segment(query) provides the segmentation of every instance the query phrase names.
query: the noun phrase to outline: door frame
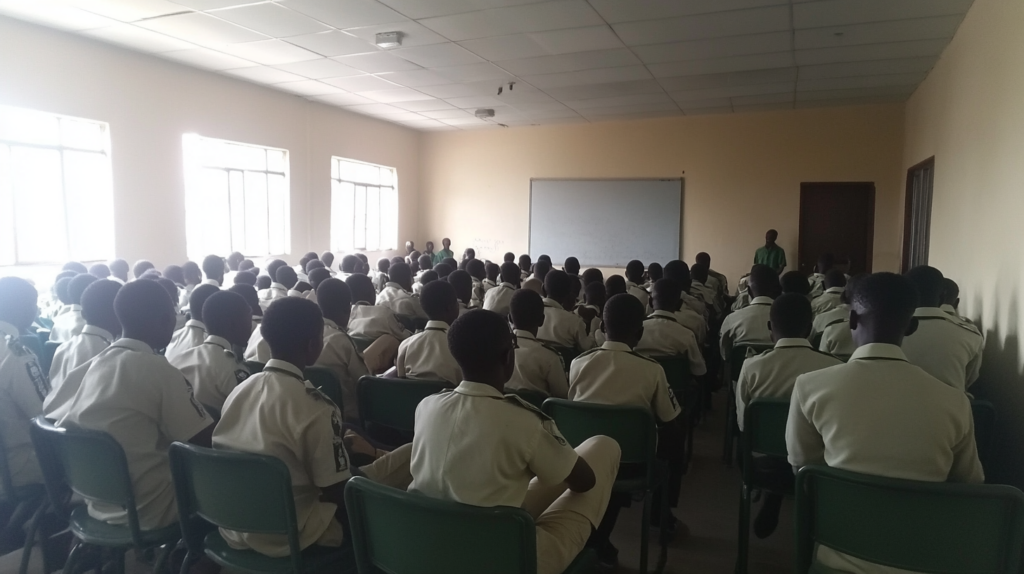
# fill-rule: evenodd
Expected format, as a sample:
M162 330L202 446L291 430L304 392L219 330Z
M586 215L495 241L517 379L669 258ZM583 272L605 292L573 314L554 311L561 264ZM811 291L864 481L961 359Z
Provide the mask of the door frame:
M829 186L870 187L869 198L869 208L871 215L869 219L866 231L866 254L864 264L865 272L870 274L873 270L873 254L876 208L876 187L875 182L800 182L800 202L799 213L800 233L802 234L803 224L803 203L805 194L811 193L810 186ZM799 270L799 265L803 258L803 245L802 236L798 236L798 257L796 269Z
M913 217L913 203L914 199L913 186L915 172L927 167L931 168L933 181L932 190L934 189L935 155L907 168L904 203L903 234L900 269L904 273L909 270L911 240ZM931 208L927 215L929 234L929 244L930 238Z

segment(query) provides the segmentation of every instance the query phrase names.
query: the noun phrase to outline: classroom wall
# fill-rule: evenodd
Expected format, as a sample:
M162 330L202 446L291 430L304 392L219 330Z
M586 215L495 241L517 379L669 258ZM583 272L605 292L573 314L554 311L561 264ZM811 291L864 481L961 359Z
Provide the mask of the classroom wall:
M457 251L470 245L477 248L478 256L499 259L506 250L522 254L528 247L530 178L685 178L682 242L683 258L692 262L694 254L705 250L713 256L713 267L729 276L731 285L750 268L755 249L764 244L764 231L776 227L792 270L797 264L800 182L873 181L876 185L874 269L893 270L899 265L902 173L900 167L903 125L902 103L849 107L782 111L459 132L427 133L421 149L421 235L437 239L449 235Z
M1000 457L995 468L987 469L990 479L1024 487L1024 341L1020 338L1024 321L1021 294L1024 278L1024 247L1019 230L1024 209L1024 66L1024 4L1005 0L976 0L940 61L907 104L903 170L932 156L936 159L929 263L960 283L962 312L978 321L988 338L980 382L971 391L993 401L999 412Z
M288 149L290 153L291 227L291 262L310 250L321 252L329 247L330 213L330 157L334 155L396 167L398 172L400 203L398 245L417 233L417 199L419 134L412 130L295 96L66 33L0 16L0 37L6 49L0 49L0 103L108 122L110 127L115 213L115 255L131 261L147 257L159 267L186 260L185 209L181 134L194 133L211 137Z

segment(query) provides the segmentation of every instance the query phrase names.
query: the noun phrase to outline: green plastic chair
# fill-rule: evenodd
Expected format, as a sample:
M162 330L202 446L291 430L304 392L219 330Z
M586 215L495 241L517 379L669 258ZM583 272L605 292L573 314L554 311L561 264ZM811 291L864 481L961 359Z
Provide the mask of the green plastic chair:
M335 375L328 369L324 367L310 366L305 369L303 373L304 377L316 388L320 390L340 408L344 412L341 384Z
M620 466L626 466L628 470L621 469L613 487L613 492L619 493L642 494L644 501L641 530L640 574L646 574L648 563L648 545L653 493L657 486L668 483L668 465L657 459L657 428L653 415L648 409L628 406L606 405L559 399L547 399L543 405L543 412L553 419L564 437L574 448L590 438L601 434L617 441L621 450ZM667 559L667 541L664 535L660 539L661 551L656 571L661 572ZM669 512L667 507L668 497L663 496L666 506L661 513L662 519L667 519ZM639 473L630 471L640 467Z
M244 361L249 370L250 374L255 374L263 371L265 364L257 361Z
M0 486L2 490L0 494L0 504L13 506L14 510L11 514L9 521L20 520L30 512L31 516L26 523L26 533L19 573L26 574L33 546L39 543L42 547L43 539L39 526L41 518L48 508L44 484L31 484L18 487L14 486L9 466L3 437L0 435ZM44 551L44 566L47 565L46 554Z
M813 562L816 543L852 556L886 566L927 573L956 574L1019 574L1024 543L1024 493L1010 486L923 482L872 476L819 466L801 468L796 479L797 551L795 572L818 572L823 570Z
M479 507L435 499L387 487L356 476L347 483L345 495L356 561L360 574L531 574L537 573L536 536L534 521L525 510L509 507ZM594 552L588 549L578 555L564 574L583 574L591 571L597 562Z
M61 343L53 341L46 341L43 345L42 355L39 357L40 365L44 373L49 374L55 354Z
M301 551L290 473L285 465L276 457L207 448L176 442L170 446L169 454L183 538L189 551L180 571L186 574L190 566L204 554L225 568L259 574L297 574L311 572L355 573L355 565L351 548L330 548L314 546ZM278 534L287 538L291 553L285 557L271 557L252 550L238 550L230 547L217 529L211 530L210 526L248 533Z
M751 356L755 356L765 351L773 349L775 345L765 344L739 344L734 347L724 366L723 373L727 390L726 419L723 443L723 460L727 466L732 466L738 434L737 415L735 404L735 384L738 380L743 364L747 357L748 352L752 352Z
M565 347L552 344L554 343L546 342L561 356L566 373L568 373L571 366L572 361L580 355L581 351L573 347Z
M550 397L542 392L526 389L513 389L505 393L508 394L514 394L539 409L541 409L544 401Z
M664 369L669 386L683 409L684 415L686 436L685 445L686 450L684 472L693 454L693 430L697 423L699 413L700 389L697 385L691 372L688 357L681 356L655 356L651 358L657 361Z
M972 400L971 404L974 422L975 432L975 437L979 458L983 464L991 460L991 455L992 441L995 434L995 427L997 420L997 413L995 407L991 402L984 400Z
M754 469L754 454L781 457L784 461L788 455L785 434L790 404L790 399L756 399L747 405L744 416L744 429L740 438L740 458L742 482L740 504L738 547L736 569L737 574L747 573L750 526L751 496L753 490L778 491L778 486L766 482ZM780 492L791 496L794 491L790 488Z
M811 338L810 343L814 349L819 349L824 333L817 333Z
M351 338L353 342L357 349L360 353L365 352L366 349L376 341L374 339L361 337L352 336Z
M73 574L86 544L122 551L115 553L119 573L124 573L124 552L131 548L146 550L166 546L158 557L153 571L159 573L163 571L170 553L180 539L181 531L177 523L155 530L142 530L139 523L133 488L124 451L120 444L106 432L56 427L41 415L33 420L37 440L36 447L50 453L58 462L63 476L51 476L58 466L51 464L41 465L43 472L52 474L46 478L47 485L63 481L75 493L84 498L123 508L127 511L128 525L115 525L90 517L85 505L77 505L71 509L69 519L71 532L82 544L75 545L63 570Z
M377 442L395 447L411 443L415 425L415 412L418 405L423 398L450 388L448 382L385 378L363 376L357 385L358 408L363 427L371 439Z
M395 317L407 330L414 333L424 329L428 320L424 318L416 317L405 315L396 314Z

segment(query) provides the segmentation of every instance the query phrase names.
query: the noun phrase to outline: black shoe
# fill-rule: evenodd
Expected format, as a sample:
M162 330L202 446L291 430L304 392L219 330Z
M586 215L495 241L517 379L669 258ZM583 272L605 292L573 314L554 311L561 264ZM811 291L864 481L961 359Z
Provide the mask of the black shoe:
M619 551L610 541L606 540L593 545L593 547L596 553L598 562L603 566L610 569L616 568L618 565L618 557Z
M760 510L754 522L754 533L760 540L768 537L777 529L782 500L782 496L770 493L766 493Z

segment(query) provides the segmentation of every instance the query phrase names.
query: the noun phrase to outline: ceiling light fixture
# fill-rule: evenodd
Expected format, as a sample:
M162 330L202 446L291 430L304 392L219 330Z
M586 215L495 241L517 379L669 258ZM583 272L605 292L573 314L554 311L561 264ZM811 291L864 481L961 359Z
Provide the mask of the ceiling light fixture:
M380 48L385 49L397 47L401 45L402 33L398 31L390 32L377 33L375 39L375 44Z
M475 111L475 116L480 119L487 119L495 117L495 110L491 109L480 108Z

